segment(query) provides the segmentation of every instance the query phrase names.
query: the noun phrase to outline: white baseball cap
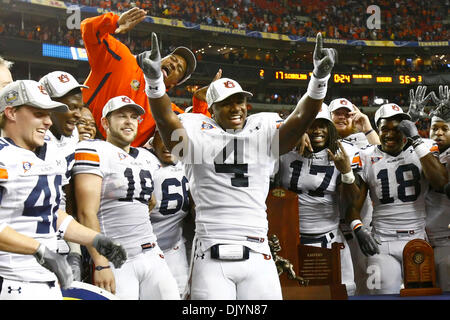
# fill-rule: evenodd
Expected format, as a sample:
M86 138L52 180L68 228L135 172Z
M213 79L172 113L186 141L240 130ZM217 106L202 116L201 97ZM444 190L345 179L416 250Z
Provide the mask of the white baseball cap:
M322 105L321 109L316 116L315 120L316 119L325 119L331 122L332 122L331 117L331 115L328 106L324 103L322 103Z
M374 119L375 123L375 126L378 126L378 122L380 119L389 118L397 115L401 115L402 118L408 120L412 120L410 116L408 114L404 113L401 107L394 103L389 103L381 106L375 113Z
M38 82L31 80L17 80L4 87L0 92L0 112L3 112L7 106L20 106L25 105L37 108L50 110L56 112L67 112L69 109L67 105L56 101L52 101L44 86Z
M68 93L72 90L78 88L84 88L88 89L88 87L79 83L72 75L66 72L62 71L55 71L48 74L41 78L39 82L44 85L47 91L52 98L57 98L62 97Z
M350 111L354 111L353 106L353 104L348 100L344 98L339 98L332 100L329 106L329 108L330 112L334 112L336 110L340 108L345 108L349 110Z
M210 84L206 94L206 101L209 109L213 104L224 100L230 96L239 93L243 93L247 97L251 97L254 95L248 91L244 91L240 85L234 80L227 78L220 78Z
M113 98L112 98L107 102L103 108L102 113L102 117L104 118L110 113L114 111L122 108L128 106L132 107L136 110L139 115L144 115L145 111L141 106L137 104L127 96L118 96Z

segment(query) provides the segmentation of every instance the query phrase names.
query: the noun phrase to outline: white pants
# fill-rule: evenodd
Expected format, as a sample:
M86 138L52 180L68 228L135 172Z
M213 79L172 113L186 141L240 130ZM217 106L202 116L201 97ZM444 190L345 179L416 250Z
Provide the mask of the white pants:
M336 242L344 244L344 248L340 250L341 272L342 283L346 286L346 289L348 296L352 296L355 294L356 286L354 279L354 275L353 264L350 249L345 238L342 233L339 229L335 229L330 232L325 233L321 235L316 235L312 237L304 235L301 236L301 243L307 245L326 248L331 249L332 244ZM333 234L333 238L330 237L331 232Z
M444 291L450 292L450 246L435 246L434 249L435 266L436 270L437 286L441 288Z
M281 300L282 296L281 287L276 267L272 257L252 251L250 251L248 260L231 261L221 260L211 258L210 248L204 252L197 246L194 257L192 274L191 295L191 300Z
M44 282L27 282L5 279L3 279L0 289L0 300L62 300L63 298L61 290L59 284L55 281L50 283Z
M347 241L347 243L351 253L352 260L354 272L354 278L356 286L355 295L366 295L370 293L367 287L367 258L361 250L358 241L353 234L353 238Z
M179 300L180 296L177 284L175 279L171 273L164 258L162 251L156 246L127 260L119 269L112 268L115 277L116 287L116 295L119 299L128 300Z
M189 272L189 264L186 249L185 243L183 241L179 241L175 247L164 251L164 256L167 264L178 285L178 287L181 297L184 293L188 282Z
M403 281L403 250L405 246L410 240L417 239L425 239L425 232L415 230L414 234L405 234L397 233L394 231L379 230L374 232L374 236L381 244L379 247L381 253L368 257L368 275L367 284L370 294L399 294Z

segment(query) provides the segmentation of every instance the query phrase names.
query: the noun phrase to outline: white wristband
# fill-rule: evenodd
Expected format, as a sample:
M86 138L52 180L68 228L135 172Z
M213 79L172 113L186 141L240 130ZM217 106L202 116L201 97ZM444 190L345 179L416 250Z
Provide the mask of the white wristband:
M414 150L419 158L419 159L427 155L430 151L425 144L426 143L420 143L419 145L414 148Z
M308 85L307 92L308 96L312 98L312 99L321 100L325 98L327 91L327 83L330 77L330 74L324 78L318 79L312 74Z
M355 177L352 171L349 172L344 174L341 174L341 179L342 183L349 184L353 184L355 180Z
M160 76L158 79L151 79L147 78L144 74L144 78L146 83L145 89L146 95L150 98L161 98L166 92L166 88L164 82L164 78L162 74L162 72Z
M358 228L363 226L362 221L358 219L353 220L350 224L350 226L353 231Z
M66 231L68 227L68 226L73 219L74 218L70 215L67 215L67 216L60 225L58 229L57 234L58 239L64 239L64 236Z

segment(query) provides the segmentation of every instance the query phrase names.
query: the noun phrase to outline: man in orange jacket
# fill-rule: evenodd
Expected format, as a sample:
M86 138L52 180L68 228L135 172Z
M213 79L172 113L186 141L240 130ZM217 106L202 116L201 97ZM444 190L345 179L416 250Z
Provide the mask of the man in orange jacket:
M143 146L153 135L156 125L151 113L148 99L145 93L145 82L143 73L137 62L138 56L133 55L127 46L115 38L112 34L126 33L145 19L145 10L133 8L119 16L112 12L83 20L81 24L81 31L91 69L90 73L84 84L90 88L83 90L83 101L90 108L100 132L105 138L106 134L101 124L102 110L107 101L113 97L121 95L127 96L145 109L146 113L141 117L137 136L131 146ZM190 78L196 67L196 60L194 54L187 47L178 47L170 54L162 59L162 72L164 76L164 82L168 90ZM177 113L183 113L184 111L172 103L172 109Z

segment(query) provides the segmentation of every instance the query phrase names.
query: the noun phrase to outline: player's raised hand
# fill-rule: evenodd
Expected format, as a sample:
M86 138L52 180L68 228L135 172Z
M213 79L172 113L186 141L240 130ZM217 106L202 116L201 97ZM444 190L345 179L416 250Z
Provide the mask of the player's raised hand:
M337 50L333 48L323 48L323 42L322 35L319 31L316 38L316 44L313 55L313 60L314 68L313 73L316 78L320 79L325 77L329 75L335 63L337 62L338 56Z
M136 25L144 20L146 15L146 11L145 10L135 7L120 15L119 19L117 23L118 27L115 31L115 34L124 33L125 33L133 29Z
M341 174L345 174L350 172L351 171L351 167L350 160L343 147L340 141L337 141L338 146L339 148L340 149L336 151L336 154L333 154L331 150L327 148L327 152L330 160L332 160L335 164L336 168Z
M103 235L99 233L95 237L92 244L95 249L102 255L108 259L109 261L113 263L116 268L120 268L127 258L126 252L121 245L114 242L110 238Z
M418 86L415 93L414 89L410 89L410 105L407 114L409 114L413 121L415 122L420 119L425 119L428 115L423 111L428 101L432 99L432 93L425 95L427 88L426 86Z
M353 111L349 112L349 114L352 118L352 121L355 127L358 131L359 132L366 132L372 129L371 125L370 120L367 115L362 112L353 104Z
M44 245L40 244L37 250L34 255L38 263L47 269L56 274L61 287L66 290L70 286L73 281L73 276L71 268L67 261L65 257L50 250Z
M208 85L199 89L194 92L194 96L198 99L202 101L206 101L206 94L207 90L209 87L209 85ZM222 69L219 68L218 72L215 75L212 81L213 82L221 78L222 76Z
M298 145L298 154L303 155L306 149L310 152L313 153L313 148L308 134L306 133L304 133Z
M161 58L158 40L156 33L152 32L151 39L151 51L146 51L142 53L137 56L138 65L140 66L144 73L147 78L151 80L155 80L159 79L162 75L161 68Z
M436 105L436 107L430 114L430 116L436 116L440 118L446 122L450 122L450 91L448 85L445 86L441 85L439 87L439 96L438 98L434 92L432 92L432 97L433 101Z
M415 140L419 138L420 138L417 127L416 127L415 123L409 120L401 120L397 128L408 138Z

